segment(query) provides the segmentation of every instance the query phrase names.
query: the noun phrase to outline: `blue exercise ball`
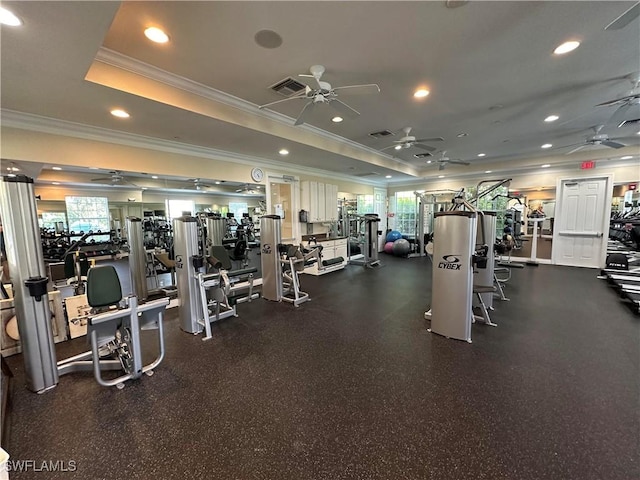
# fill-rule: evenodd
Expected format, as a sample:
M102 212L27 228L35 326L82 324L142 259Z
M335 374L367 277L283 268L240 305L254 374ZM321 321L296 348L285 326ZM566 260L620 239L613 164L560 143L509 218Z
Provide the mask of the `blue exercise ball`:
M397 240L402 238L402 236L401 232L395 230L391 230L387 235L386 238L386 242L394 242Z
M393 254L396 256L407 256L410 251L410 244L408 240L401 238L393 242Z

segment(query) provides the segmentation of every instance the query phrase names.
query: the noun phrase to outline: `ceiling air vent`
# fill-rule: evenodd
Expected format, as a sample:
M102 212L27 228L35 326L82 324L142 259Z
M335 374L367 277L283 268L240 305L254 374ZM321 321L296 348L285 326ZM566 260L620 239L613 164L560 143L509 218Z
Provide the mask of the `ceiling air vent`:
M355 176L360 177L375 176L379 176L380 174L376 172L367 172L365 173L361 173L355 174Z
M384 130L376 132L375 132L368 134L371 136L375 138L382 138L387 136L394 135L394 133L388 130Z
M269 87L276 92L286 97L291 96L305 89L306 85L298 81L291 77L288 77Z
M419 158L423 158L430 157L434 156L432 154L428 152L426 152L422 153L414 154L414 157Z

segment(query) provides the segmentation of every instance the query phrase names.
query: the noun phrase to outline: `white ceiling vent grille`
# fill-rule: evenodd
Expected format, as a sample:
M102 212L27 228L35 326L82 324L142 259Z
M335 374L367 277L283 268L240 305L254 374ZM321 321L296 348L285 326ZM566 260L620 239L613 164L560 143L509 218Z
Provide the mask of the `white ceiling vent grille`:
M388 130L384 130L376 132L375 132L368 134L371 136L375 138L382 138L387 136L394 135L394 133Z
M273 85L270 88L281 95L288 97L293 95L305 89L306 85L296 80L291 77L287 77Z

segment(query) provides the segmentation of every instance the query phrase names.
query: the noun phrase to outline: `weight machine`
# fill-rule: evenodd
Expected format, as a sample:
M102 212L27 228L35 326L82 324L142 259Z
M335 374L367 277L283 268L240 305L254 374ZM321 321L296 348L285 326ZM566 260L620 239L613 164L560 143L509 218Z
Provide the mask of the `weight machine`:
M277 215L266 215L261 218L261 263L263 278L263 298L278 302L283 301L291 303L296 307L305 302L310 300L309 294L300 290L299 272L303 271L305 267L319 260L320 256L320 247L316 247L305 252L302 247L290 244L281 244L281 218Z
M44 264L42 245L39 241L36 205L32 179L23 175L3 176L0 185L0 207L2 211L4 234L7 240L7 255L12 277L14 300L19 333L22 345L27 388L37 393L42 393L53 388L58 384L59 376L72 372L92 370L99 385L123 387L125 381L138 378L145 372L149 376L164 358L164 345L162 325L164 311L168 302L167 298L139 305L136 296L129 297L125 308L118 307L122 297L119 280L113 267L95 267L89 270L87 276L87 297L94 308L112 307L104 312L91 312L87 326L91 347L90 351L56 363L47 288L48 281ZM143 366L140 333L144 329L158 329L159 354L152 363ZM102 370L124 369L124 374L114 379L104 380L101 375ZM116 355L117 359L108 359L103 357Z
M262 279L252 276L258 270L254 268L235 270L231 270L231 262L224 247L214 243L219 240L218 231L199 228L198 218L190 216L185 216L174 219L174 241L176 274L179 303L179 315L181 328L186 332L194 334L205 332L204 340L212 339L211 323L225 318L237 316L236 306L238 303L249 302L260 295L254 289L262 285Z
M361 265L369 268L381 266L378 257L378 236L382 233L378 228L378 223L381 221L377 214L372 213L361 215L353 215L349 217L349 223L355 225L356 238L354 242L360 246L360 250L363 256L362 258L352 258L351 247L351 239L349 239L348 248L349 264Z
M494 293L493 280L486 284L474 284L474 270L488 269L490 247L486 243L487 233L487 225L490 229L491 219L487 223L486 215L464 199L464 189L454 197L451 210L434 213L434 241L432 295L432 306L425 314L425 319L431 320L430 332L471 343L471 324L477 321L494 326L489 317L487 307L482 295ZM473 315L473 297L475 293L480 305L481 316ZM493 278L492 270L488 274Z

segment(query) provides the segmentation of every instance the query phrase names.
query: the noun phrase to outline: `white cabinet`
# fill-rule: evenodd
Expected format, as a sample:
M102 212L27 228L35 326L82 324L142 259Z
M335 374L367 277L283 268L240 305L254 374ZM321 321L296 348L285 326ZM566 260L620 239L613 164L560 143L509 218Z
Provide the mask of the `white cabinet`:
M334 221L338 219L337 208L337 201L338 189L337 185L325 184L325 219L330 221Z
M321 275L343 269L347 263L347 238L342 239L320 241L318 245L322 245L322 265L317 262L304 270L304 273L318 276ZM341 256L341 261L330 262L331 260L339 258Z
M337 219L337 185L326 184L313 181L303 181L301 184L301 203L302 209L308 211L308 223L332 221Z

